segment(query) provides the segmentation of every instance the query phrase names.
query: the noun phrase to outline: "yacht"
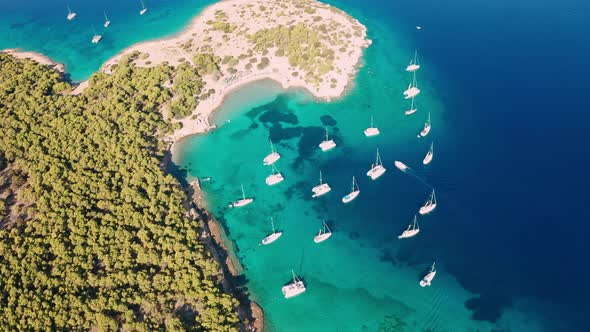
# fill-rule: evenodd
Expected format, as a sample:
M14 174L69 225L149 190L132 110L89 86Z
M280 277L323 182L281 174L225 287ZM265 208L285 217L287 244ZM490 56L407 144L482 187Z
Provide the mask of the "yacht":
M430 147L428 151L423 160L423 164L426 165L427 165L432 161L433 155L433 142L432 142Z
M324 241L331 237L332 233L324 220L323 225L323 229L320 229L318 234L314 237L314 241L315 243L319 243Z
M376 136L380 134L380 132L378 128L376 127L374 127L373 119L373 115L371 115L371 118L370 127L365 129L364 132L365 136L368 137Z
M273 163L271 166L272 172L272 174L267 177L265 181L267 185L271 186L274 185L275 185L283 181L284 179L284 177L282 175L275 166Z
M366 173L372 180L375 180L385 173L386 169L383 167L379 152L377 148L376 160L375 164L373 164L371 169Z
M105 28L109 27L111 22L108 18L106 12L102 12L104 13L105 20L104 24L103 24Z
M409 64L406 68L406 71L410 72L414 72L421 68L418 60L417 52L416 50L414 56L411 60Z
M427 119L424 125L423 130L419 133L418 137L424 137L428 135L431 129L431 120L430 113L429 111L427 118Z
M298 295L306 291L305 285L304 284L294 273L294 271L292 271L293 278L293 282L283 287L282 288L282 292L285 298L287 299Z
M243 185L241 185L242 197L243 198L236 201L232 204L230 204L230 207L242 207L247 205L253 202L254 200L254 198L247 198L246 199L244 190Z
M312 188L312 192L313 192L312 198L315 198L323 195L331 191L331 190L330 186L326 183L323 183L322 177L322 172L320 171L320 184Z
M346 195L342 198L342 202L346 204L347 203L351 202L353 200L359 195L360 191L357 184L354 176L353 175L352 182L352 188L350 193Z
M141 1L142 8L139 13L140 15L144 15L147 11L147 9L144 4L143 0L139 0Z
M410 168L402 162L400 161L395 161L394 163L397 168L402 171L405 172Z
M328 130L326 127L326 131L325 140L320 143L319 145L320 149L324 152L328 151L336 147L336 143L331 139L329 139L328 134Z
M429 198L419 210L419 214L423 215L427 214L431 212L436 208L437 204L434 188Z
M418 88L416 80L416 75L414 71L413 75L413 79L412 83L410 83L407 89L403 93L406 99L414 98L416 96L420 93L420 89Z
M95 29L94 26L92 26L94 33L92 40L91 40L93 44L96 44L100 42L102 38L102 36L97 34Z
M273 144L272 141L270 141L271 153L266 156L263 160L263 164L266 165L271 165L273 164L280 159L281 156L280 155L275 149Z
M68 12L67 19L68 21L72 21L77 15L75 12L72 12L69 6L69 5L67 6Z
M421 287L430 286L432 281L436 275L435 262L433 262L430 272L420 281L420 285Z
M418 225L417 224L417 217L415 214L412 224L408 225L408 227L402 234L398 236L398 239L410 238L418 234L420 230Z
M278 239L282 234L282 232L277 232L275 231L274 222L272 218L271 217L272 232L271 234L267 236L261 241L261 245L267 245L272 243Z
M411 100L411 105L410 109L405 111L405 115L408 116L413 114L417 112L417 106L415 106L414 97L412 97Z

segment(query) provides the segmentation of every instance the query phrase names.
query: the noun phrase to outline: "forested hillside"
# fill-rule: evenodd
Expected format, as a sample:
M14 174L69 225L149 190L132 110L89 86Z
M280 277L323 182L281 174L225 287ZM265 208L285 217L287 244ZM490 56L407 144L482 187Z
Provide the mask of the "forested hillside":
M135 68L128 57L122 60L111 75L95 74L82 95L72 96L65 93L71 88L55 71L27 60L19 60L0 53L0 325L3 330L55 330L146 331L158 330L237 331L236 301L219 289L219 267L199 241L197 223L185 217L184 196L176 179L161 170L163 144L156 137L171 130L157 109L172 98L170 90L162 86L175 76L172 67Z

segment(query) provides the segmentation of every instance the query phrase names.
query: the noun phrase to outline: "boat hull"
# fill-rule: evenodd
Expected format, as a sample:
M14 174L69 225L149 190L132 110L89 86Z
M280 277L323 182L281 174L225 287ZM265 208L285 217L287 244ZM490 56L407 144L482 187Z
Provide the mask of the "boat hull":
M268 186L272 186L277 184L283 181L284 179L284 178L280 173L276 173L267 177L265 181Z
M286 299L299 295L304 292L306 291L306 289L302 281L298 281L298 282L285 286L282 288L282 292L284 296Z
M384 174L386 170L383 166L379 165L372 168L372 169L367 172L367 176L368 176L373 180L375 180Z
M407 230L402 233L402 234L398 236L398 239L410 238L416 236L419 232L421 230L417 229L414 229L416 230Z
M421 92L419 88L415 87L411 87L403 92L405 99L410 99L416 96Z
M336 143L332 140L326 140L328 141L323 141L323 142L319 144L320 149L324 152L331 150L336 147Z
M413 109L412 109L405 111L405 115L408 116L413 114L417 112L417 108Z
M427 153L427 154L423 160L423 164L426 165L427 165L432 161L433 155L432 153Z
M400 170L405 172L408 168L409 167L405 165L405 164L400 161L395 161L394 163L396 167Z
M273 164L281 158L280 154L273 152L266 156L263 160L263 164L267 166Z
M314 243L320 243L326 240L331 237L332 233L322 233L324 234L316 235L314 238Z
M424 206L423 206L419 209L419 213L422 215L428 214L430 213L436 208L437 204L429 204Z
M436 274L436 271L435 271L428 273L420 282L420 286L423 287L430 286Z
M326 194L331 191L331 189L329 185L325 183L324 183L313 188L312 191L314 193L311 198L315 198Z
M379 135L380 133L379 129L375 127L371 127L364 130L364 133L366 137L370 137Z
M354 191L346 195L342 198L342 202L345 204L350 202L356 198L359 195L360 191L358 190L356 191Z
M247 199L242 199L237 201L232 204L233 207L242 207L250 204L255 200L252 198L245 198Z
M410 65L408 65L405 70L408 72L414 72L420 69L420 65L412 64Z
M431 129L431 126L429 125L427 126L425 126L423 130L420 132L419 137L426 137L429 133Z
M273 233L264 238L261 242L262 245L267 245L272 243L276 241L277 239L281 237L282 233L283 232L277 232Z

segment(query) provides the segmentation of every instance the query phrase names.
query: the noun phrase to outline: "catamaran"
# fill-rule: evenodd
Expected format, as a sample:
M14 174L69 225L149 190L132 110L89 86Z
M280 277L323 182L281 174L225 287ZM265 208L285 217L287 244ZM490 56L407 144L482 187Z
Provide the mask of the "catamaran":
M266 156L263 160L263 164L266 165L271 165L281 158L280 154L275 150L273 143L270 140L271 153Z
M409 64L406 68L406 71L410 72L414 72L418 70L420 67L420 65L418 59L417 52L416 50L414 56L411 60Z
M271 186L274 185L275 185L283 181L285 179L275 166L274 163L272 166L271 164L272 174L267 177L265 181L267 185Z
M282 232L276 232L275 230L273 218L271 216L272 233L264 238L261 242L261 245L266 245L270 244L278 239L282 234Z
M92 43L95 44L99 43L101 41L102 37L102 36L97 34L95 29L94 25L92 26L94 33L92 40Z
M357 184L354 176L353 175L352 182L352 188L350 193L346 195L342 198L342 202L346 204L347 203L351 202L353 200L359 195L360 191Z
M141 1L142 8L139 13L140 15L144 15L147 11L147 9L144 4L143 0L139 0Z
M437 204L435 193L434 188L429 198L425 203L419 210L419 214L423 215L427 214L431 212L436 208Z
M418 95L420 92L420 90L417 85L416 76L415 71L413 74L413 79L412 83L409 84L408 89L403 92L405 99L409 99L414 97Z
M431 129L431 120L430 113L429 111L427 118L426 122L425 122L423 130L419 133L418 137L424 137L428 135Z
M315 243L319 243L324 241L331 237L332 233L324 220L323 225L323 229L320 229L318 234L314 237L314 241Z
M411 100L411 105L410 109L405 111L405 115L408 116L417 112L417 106L415 106L414 97L412 97Z
M383 167L379 151L377 148L376 160L375 164L373 164L371 169L366 173L372 180L375 180L385 173L386 169Z
M102 12L104 13L105 20L104 25L105 28L109 27L109 26L111 22L108 18L106 12Z
M404 172L408 170L410 168L402 162L400 161L395 161L394 163L397 168Z
M244 190L243 185L241 185L242 197L243 198L236 201L232 204L230 204L230 207L240 207L245 206L253 202L254 200L254 198L247 198L246 199Z
M428 151L423 160L423 164L426 165L427 165L432 161L433 157L433 142L432 142L430 147Z
M414 236L418 234L420 231L419 227L417 223L417 217L415 214L413 221L413 223L409 225L407 229L400 235L399 234L398 239L409 238Z
M378 128L376 127L374 127L373 115L371 115L371 118L370 127L365 129L364 132L364 133L366 137L370 137L375 136L380 134L380 132Z
M320 170L320 179L319 177L320 182L319 185L316 186L312 188L312 192L314 193L311 198L315 198L323 195L327 193L332 190L331 189L330 187L327 183L323 183L322 177L322 173Z
M324 152L328 151L336 147L336 143L331 139L329 139L328 134L328 130L326 127L326 131L325 140L320 143L319 145L320 149Z
M72 12L68 4L67 7L68 11L67 20L69 21L73 20L76 16L77 14L74 12Z
M302 293L306 291L306 289L304 283L295 275L293 270L292 269L293 281L293 282L283 287L282 288L282 292L285 298L287 299L293 297Z
M435 262L433 262L430 272L420 281L420 285L421 287L430 286L432 281L436 275Z

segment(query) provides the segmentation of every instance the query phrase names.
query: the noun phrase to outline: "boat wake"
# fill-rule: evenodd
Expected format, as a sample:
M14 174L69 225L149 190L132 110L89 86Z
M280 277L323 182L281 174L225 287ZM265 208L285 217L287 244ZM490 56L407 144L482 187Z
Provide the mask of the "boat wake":
M395 165L400 171L416 178L417 179L429 188L432 189L434 188L423 179L423 178L416 174L414 170L402 162L400 161L395 161Z

